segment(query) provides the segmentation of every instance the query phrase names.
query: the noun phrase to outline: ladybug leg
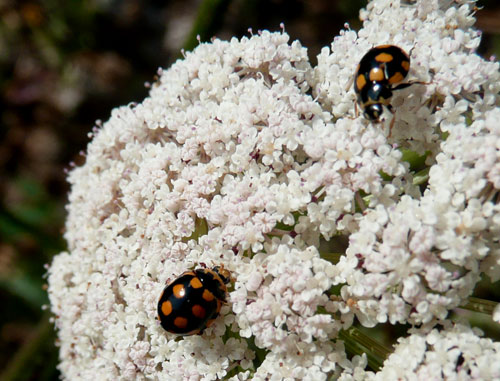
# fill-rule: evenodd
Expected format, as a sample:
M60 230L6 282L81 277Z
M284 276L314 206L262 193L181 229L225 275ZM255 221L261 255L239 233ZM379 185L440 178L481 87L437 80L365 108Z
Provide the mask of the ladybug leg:
M389 104L388 103L387 108L392 114L392 119L389 128L389 133L387 137L388 138L390 138L392 134L392 130L394 126L395 122L395 111L391 105Z
M345 118L352 120L358 119L359 115L358 105L356 101L355 104L354 108L355 114L354 116L348 115L345 116Z
M350 89L354 82L354 76L352 76L347 82L345 88L346 93L349 89Z
M392 133L392 130L394 126L395 122L395 115L393 115L390 125L389 130L388 138L390 138Z
M396 86L391 89L392 91L396 90L400 90L408 87L416 83L421 83L419 82L409 82L407 83L403 83Z
M355 115L353 116L347 115L346 118L352 120L354 120L358 118L360 114L359 115L358 103L356 100L354 103L354 109Z
M400 84L396 86L391 89L392 91L396 90L400 90L408 87L415 84L427 85L431 84L431 82L415 81L411 81L409 82Z

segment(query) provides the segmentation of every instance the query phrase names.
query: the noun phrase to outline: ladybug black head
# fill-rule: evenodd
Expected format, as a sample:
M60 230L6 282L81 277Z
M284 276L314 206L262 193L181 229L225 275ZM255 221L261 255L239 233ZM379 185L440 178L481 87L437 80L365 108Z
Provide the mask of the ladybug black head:
M383 112L383 105L379 103L374 103L376 104L371 104L365 107L363 114L367 119L373 121L378 122Z

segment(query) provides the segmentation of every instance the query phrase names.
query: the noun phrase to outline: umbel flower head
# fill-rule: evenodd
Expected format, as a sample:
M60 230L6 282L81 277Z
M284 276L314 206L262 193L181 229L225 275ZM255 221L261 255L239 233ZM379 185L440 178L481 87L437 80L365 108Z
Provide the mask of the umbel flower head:
M483 377L482 365L500 363L500 346L464 325L453 327L448 320L450 310L464 304L483 273L498 281L500 277L500 76L498 63L486 61L475 54L481 34L473 28L474 3L468 0L418 0L409 4L394 0L373 0L361 14L364 24L359 32L346 29L321 51L316 68L310 65L305 47L285 34L265 31L247 38L201 44L160 75L144 102L114 109L109 120L97 128L87 150L86 163L70 172L71 189L65 236L69 250L56 256L49 270L49 294L60 343L60 371L66 380L246 380L312 380L405 377L405 359L413 356L411 371L420 376L442 374L442 378ZM221 266L230 271L234 280L218 319L200 335L176 336L163 330L157 318L157 303L164 286L190 268ZM396 45L411 55L411 66L407 81L424 82L393 92L394 125L389 134L392 115L387 111L381 123L373 123L355 113L352 77L360 60L371 47L383 44ZM348 356L341 335L357 320L367 328L383 323L414 325L378 374L365 369L367 356ZM500 369L491 367L488 377L500 378ZM409 157L422 157L420 169Z

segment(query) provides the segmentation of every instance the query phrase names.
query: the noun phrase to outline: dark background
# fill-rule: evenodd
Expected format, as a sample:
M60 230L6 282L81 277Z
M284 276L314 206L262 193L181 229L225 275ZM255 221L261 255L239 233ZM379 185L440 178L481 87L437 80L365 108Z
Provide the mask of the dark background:
M62 236L68 187L65 179L67 170L73 165L81 165L84 161L82 154L89 140L88 135L97 120L107 120L112 108L134 101L140 102L148 93L145 83L152 82L159 67L168 68L180 55L181 47L189 51L197 44L196 35L200 35L201 41L208 41L214 35L223 39L248 35L249 26L255 32L260 29L279 30L281 21L293 40L298 39L308 48L312 63L322 47L328 45L347 21L353 29L359 29L358 11L367 3L363 0L178 0L164 1L108 0L80 1L68 0L24 1L4 0L0 2L0 328L0 380L55 380L58 376L56 368L57 356L54 331L48 320L48 310L42 308L48 301L45 290L44 265L50 262L52 256L66 248ZM479 2L477 27L485 32L479 53L488 58L493 54L500 54L500 4L495 0Z

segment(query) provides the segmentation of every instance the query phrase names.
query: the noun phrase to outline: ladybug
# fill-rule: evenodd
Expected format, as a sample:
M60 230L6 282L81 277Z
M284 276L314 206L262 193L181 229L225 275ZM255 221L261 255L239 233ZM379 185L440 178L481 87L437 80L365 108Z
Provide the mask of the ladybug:
M378 123L383 112L384 105L394 115L394 111L390 103L393 91L406 88L416 83L425 84L424 82L415 82L401 83L408 74L410 67L410 56L402 49L393 45L380 45L369 50L362 58L356 70L354 81L354 89L357 96L357 100L363 112L364 117L369 120ZM391 129L394 120L391 123Z
M166 285L158 302L158 316L162 327L167 331L175 334L184 335L188 335L201 334L205 328L211 326L219 314L222 304L226 303L227 291L226 285L231 279L229 271L224 269L223 266L217 266L211 269L203 268L185 272L173 281Z

